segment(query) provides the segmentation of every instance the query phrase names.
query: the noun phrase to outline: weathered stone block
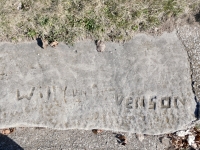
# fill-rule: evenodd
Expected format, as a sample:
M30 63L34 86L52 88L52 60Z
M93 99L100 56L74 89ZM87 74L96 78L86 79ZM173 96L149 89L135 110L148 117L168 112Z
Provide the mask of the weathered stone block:
M196 106L191 86L190 72L190 68L186 51L174 32L170 33L165 33L159 37L154 37L143 34L138 34L130 41L124 44L110 43L106 43L106 51L97 53L95 45L92 41L87 40L78 42L71 48L62 43L54 49L50 47L44 50L37 46L36 43L22 43L18 44L4 43L0 43L0 128L19 126L41 126L59 129L90 129L95 128L151 134L158 134L170 132L181 129L195 119L194 112Z

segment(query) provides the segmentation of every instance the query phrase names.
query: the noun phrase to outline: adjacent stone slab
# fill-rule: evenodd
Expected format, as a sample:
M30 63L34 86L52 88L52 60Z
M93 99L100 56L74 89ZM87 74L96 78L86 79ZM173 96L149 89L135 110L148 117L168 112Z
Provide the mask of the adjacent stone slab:
M125 131L150 134L158 134L170 132L181 129L195 119L194 112L196 106L191 86L190 69L187 54L183 46L177 37L175 31L172 33L165 33L159 37L154 37L143 34L138 34L130 41L124 44L110 43L106 43L106 51L101 53L97 52L95 45L92 41L81 41L77 43L72 47L62 44L55 48L40 49L35 42L18 44L4 43L0 43L0 128L19 126L34 126L47 127L59 129L91 129L96 128L120 131Z

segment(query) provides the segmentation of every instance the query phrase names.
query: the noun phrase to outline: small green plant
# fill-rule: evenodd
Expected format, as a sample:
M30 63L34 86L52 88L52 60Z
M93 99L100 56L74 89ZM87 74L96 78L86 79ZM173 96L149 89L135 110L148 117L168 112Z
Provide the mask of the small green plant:
M132 28L132 30L137 31L138 29L138 25L133 25Z
M182 8L181 8L177 5L177 1L175 0L169 0L163 3L163 7L165 14L170 15L176 16L182 12Z
M93 32L93 31L98 29L100 27L95 23L97 22L93 19L88 19L87 17L84 21L85 26L84 24L84 26L87 31Z
M149 24L153 26L155 26L159 25L160 22L159 22L158 18L153 16L149 16L148 19Z
M49 21L49 17L47 16L43 16L39 18L38 21L41 26L44 26L48 25Z
M196 129L200 131L200 124L196 124L195 127Z
M131 13L132 19L136 19L140 17L141 16L141 12L139 11L134 11Z
M27 35L30 37L34 38L36 35L37 34L35 30L33 29L28 29Z

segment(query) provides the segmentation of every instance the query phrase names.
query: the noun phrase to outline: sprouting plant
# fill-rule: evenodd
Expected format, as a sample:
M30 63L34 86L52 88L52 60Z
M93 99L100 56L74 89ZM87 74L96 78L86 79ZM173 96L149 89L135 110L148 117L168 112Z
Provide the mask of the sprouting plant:
M36 32L34 29L28 29L27 35L30 37L35 37L37 33Z

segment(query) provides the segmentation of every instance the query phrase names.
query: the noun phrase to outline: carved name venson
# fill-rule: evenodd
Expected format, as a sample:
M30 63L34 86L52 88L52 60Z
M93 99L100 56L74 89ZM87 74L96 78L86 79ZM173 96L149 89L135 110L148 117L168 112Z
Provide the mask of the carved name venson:
M92 96L99 96L103 96L105 92L109 92L109 94L112 94L112 99L114 99L117 105L122 105L122 102L124 102L127 109L134 109L132 108L139 109L143 108L154 109L154 111L157 107L158 106L161 108L169 108L173 107L174 108L178 108L180 104L181 105L184 106L186 103L186 99L184 98L176 97L172 97L168 96L162 97L158 99L157 96L153 96L149 98L145 98L144 96L133 98L135 96L130 96L126 97L121 95L122 94L117 94L117 93L112 87L112 90L108 90L100 91L93 92L91 89L91 93L82 90L72 89L67 89L67 85L61 92L63 93L63 98L66 103L66 95L69 97L74 97L74 98L78 96L80 98L83 96L87 97L87 93L92 94ZM36 89L35 87L32 87L30 92L26 95L21 95L19 89L17 89L17 99L18 101L24 99L31 100L34 94L38 94L40 98L45 98L43 93L41 92L36 92L35 93ZM52 99L56 99L56 87L54 86L51 87L53 88L47 87L46 94L46 100L50 100L52 94L54 98ZM103 99L107 99L109 98L105 98Z

